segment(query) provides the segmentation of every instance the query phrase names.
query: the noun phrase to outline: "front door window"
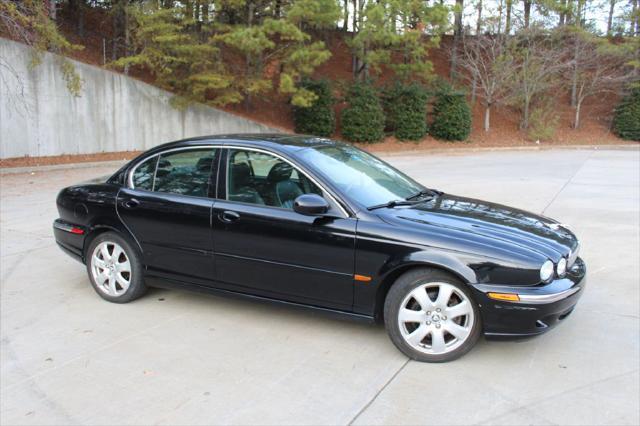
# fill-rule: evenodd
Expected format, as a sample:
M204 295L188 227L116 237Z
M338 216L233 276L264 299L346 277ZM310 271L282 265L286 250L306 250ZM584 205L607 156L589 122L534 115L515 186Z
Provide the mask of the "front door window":
M234 149L229 151L227 173L227 200L289 209L293 209L294 200L300 195L311 193L322 195L322 190L315 185L312 181L287 162L275 156L265 153L247 150Z

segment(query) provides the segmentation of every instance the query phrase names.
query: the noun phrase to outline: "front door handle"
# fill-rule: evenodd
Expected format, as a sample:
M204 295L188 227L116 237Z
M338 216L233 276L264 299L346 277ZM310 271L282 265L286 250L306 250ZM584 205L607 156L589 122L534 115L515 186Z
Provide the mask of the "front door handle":
M138 206L140 203L137 199L133 198L129 200L123 202L123 206L128 209L132 209Z
M240 219L240 215L236 212L232 211L224 211L218 215L219 219L223 222L228 223L232 223Z

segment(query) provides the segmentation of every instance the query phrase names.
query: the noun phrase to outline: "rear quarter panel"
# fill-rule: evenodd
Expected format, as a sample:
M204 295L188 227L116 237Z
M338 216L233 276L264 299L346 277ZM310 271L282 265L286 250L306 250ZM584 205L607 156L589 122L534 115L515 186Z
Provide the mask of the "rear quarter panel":
M92 184L77 185L65 188L58 193L57 204L60 219L70 224L78 226L85 231L84 235L64 236L65 248L83 253L87 245L96 233L105 230L114 230L129 236L135 243L135 240L118 218L116 210L116 200L120 185L109 183L96 183ZM58 242L60 242L60 236L56 235Z

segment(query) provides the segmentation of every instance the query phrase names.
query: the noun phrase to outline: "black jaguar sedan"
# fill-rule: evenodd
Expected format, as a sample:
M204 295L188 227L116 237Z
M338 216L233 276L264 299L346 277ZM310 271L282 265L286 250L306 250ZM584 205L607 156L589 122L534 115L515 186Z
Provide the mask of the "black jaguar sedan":
M469 351L482 335L497 338L533 336L545 332L571 314L585 286L586 264L578 257L579 242L572 232L552 219L501 205L453 195L425 187L379 159L348 144L309 136L271 135L225 135L185 140L158 146L131 161L110 177L65 188L56 198L60 218L53 223L56 241L65 252L86 264L90 282L102 299L122 304L140 297L148 286L187 289L239 295L297 305L372 320L383 321L394 344L411 359L433 362L449 361Z

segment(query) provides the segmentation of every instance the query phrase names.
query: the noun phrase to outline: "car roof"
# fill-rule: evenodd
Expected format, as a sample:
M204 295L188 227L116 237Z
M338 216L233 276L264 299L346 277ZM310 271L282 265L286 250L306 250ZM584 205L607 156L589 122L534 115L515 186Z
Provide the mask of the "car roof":
M207 145L214 143L220 143L224 145L237 145L251 147L258 147L269 148L279 151L294 151L306 148L331 145L342 145L344 144L330 139L307 135L298 135L271 133L258 133L254 134L234 134L212 135L184 139L159 145L146 152L148 153L162 151L169 149L194 146Z

